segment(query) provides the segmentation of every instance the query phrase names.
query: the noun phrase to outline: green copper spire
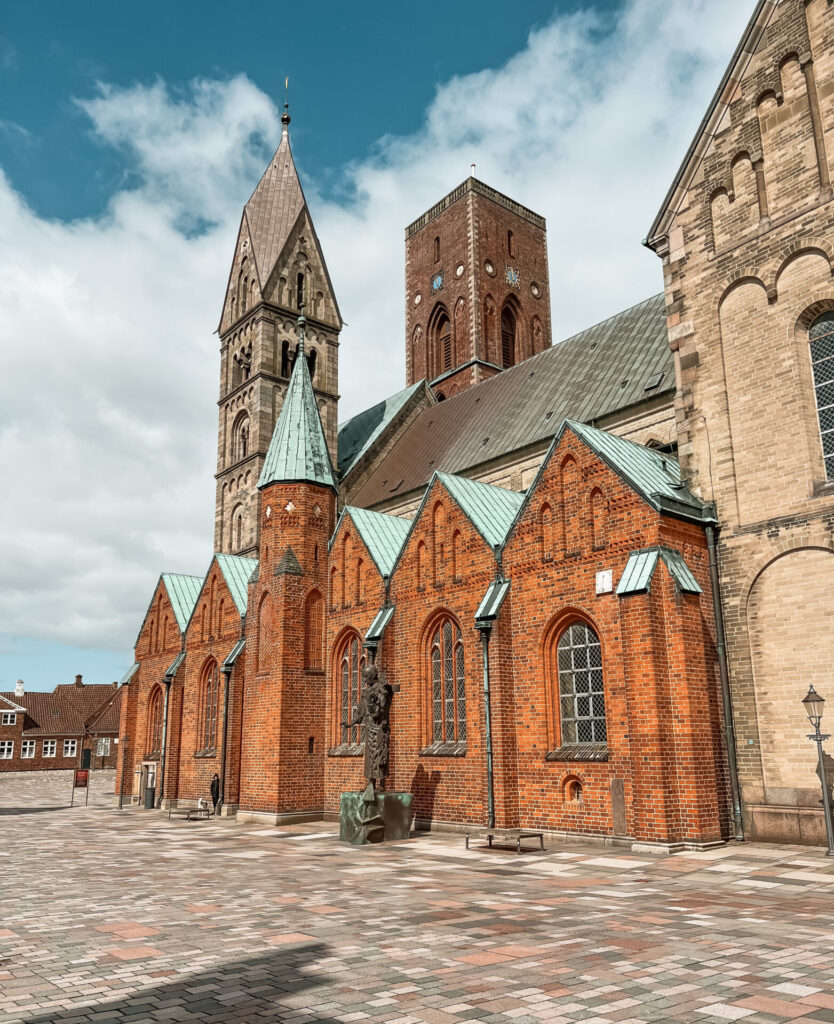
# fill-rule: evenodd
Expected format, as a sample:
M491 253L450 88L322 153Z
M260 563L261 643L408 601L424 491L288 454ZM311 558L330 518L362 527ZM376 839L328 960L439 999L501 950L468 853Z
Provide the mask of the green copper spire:
M304 350L304 330L306 322L302 307L298 320L299 340L297 353L288 389L272 437L258 485L260 489L276 482L309 482L338 489L314 394Z

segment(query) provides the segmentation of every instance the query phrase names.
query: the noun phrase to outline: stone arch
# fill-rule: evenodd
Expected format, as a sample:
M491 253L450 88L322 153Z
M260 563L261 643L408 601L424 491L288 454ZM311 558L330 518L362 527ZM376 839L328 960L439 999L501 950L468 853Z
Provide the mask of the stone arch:
M820 790L816 774L816 751L805 737L808 727L800 702L811 682L823 691L830 680L830 666L834 660L834 633L830 628L834 582L834 548L830 541L812 545L807 540L784 543L761 564L745 589L742 606L748 644L766 801L782 803L806 802ZM784 790L794 790L793 799Z

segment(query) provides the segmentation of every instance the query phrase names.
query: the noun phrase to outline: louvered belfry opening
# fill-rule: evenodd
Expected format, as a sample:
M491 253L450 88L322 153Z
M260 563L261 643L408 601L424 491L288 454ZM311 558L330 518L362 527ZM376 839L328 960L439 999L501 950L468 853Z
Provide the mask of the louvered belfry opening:
M503 368L509 368L515 364L516 331L516 318L512 310L508 305L502 310L501 321L502 363Z

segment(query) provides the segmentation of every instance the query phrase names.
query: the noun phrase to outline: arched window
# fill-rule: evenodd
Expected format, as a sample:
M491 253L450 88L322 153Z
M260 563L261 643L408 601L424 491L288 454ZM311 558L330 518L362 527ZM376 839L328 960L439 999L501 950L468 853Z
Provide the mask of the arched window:
M157 686L151 692L148 703L147 732L146 744L147 748L146 758L157 758L161 756L162 738L163 698L161 687Z
M452 574L453 580L458 581L461 577L461 554L462 536L459 530L455 530L452 537L451 551L452 569Z
M438 262L440 259L440 240L438 235L434 239L433 249L434 257L434 262Z
M330 607L334 608L336 605L338 593L338 571L335 565L330 570Z
M241 550L243 546L243 506L238 504L232 512L231 525L231 544L232 550L237 551Z
M309 670L319 671L323 669L324 612L324 601L319 591L311 591L305 602L305 667Z
M495 335L496 310L495 303L491 295L487 295L484 301L484 355L487 360L497 362Z
M285 378L289 377L290 373L289 340L283 340L281 347L281 366L280 375Z
M466 705L464 656L461 632L456 622L447 618L439 622L430 635L429 654L429 666L431 685L432 729L432 742L463 742L466 738Z
M303 273L297 273L297 306L299 310L304 303L304 277Z
M169 636L169 622L167 614L164 619L162 634L162 650L167 650L170 641Z
M232 449L234 461L239 461L247 457L249 449L249 437L250 421L247 412L242 412L235 421L233 426Z
M355 603L360 605L363 601L363 560L358 557L355 569Z
M432 371L435 377L443 372L452 369L452 340L450 320L445 310L441 310L435 320L433 327L434 343L433 347L434 365Z
M317 351L313 348L307 357L308 369L311 381L314 379L317 361Z
M443 505L439 502L434 506L432 519L433 533L432 581L436 583L442 579L445 559L445 511Z
M225 599L221 598L218 604L216 635L218 638L222 638L224 634L225 622Z
M516 331L517 323L515 314L510 305L505 305L502 311L501 318L501 355L503 368L514 366L516 359Z
M593 629L584 622L575 622L562 632L557 645L557 664L561 745L584 743L605 743L607 739L601 648L599 639Z
M508 230L507 235L507 251L509 256L511 257L515 256L514 243L514 236L512 230Z
M813 369L815 396L827 479L834 479L834 311L822 314L812 325L809 334L811 360Z
M353 710L359 699L362 672L365 662L358 636L354 634L344 642L339 660L341 689L339 706L341 711L340 720L341 742L345 744L355 744L361 742L361 728L357 725L347 727L341 724L350 721L353 716Z
M352 541L350 535L346 535L343 540L342 551L341 577L340 582L340 603L343 607L347 605L349 596L347 581L350 561L352 553Z
M202 750L207 751L216 747L219 692L219 672L217 662L212 659L203 669L201 690L202 700Z
M257 671L265 672L270 670L272 662L272 646L274 627L272 597L267 593L263 597L259 606L258 615L258 634Z

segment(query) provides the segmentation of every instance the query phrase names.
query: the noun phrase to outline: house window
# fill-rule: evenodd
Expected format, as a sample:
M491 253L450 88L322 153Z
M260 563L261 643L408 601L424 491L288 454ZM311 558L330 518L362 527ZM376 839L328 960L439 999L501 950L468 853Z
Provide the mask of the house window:
M561 735L561 744L592 743L605 743L607 738L600 639L586 623L575 622L562 633L557 646Z
M0 741L0 759L12 759L14 748L14 742L10 740Z
M110 737L99 737L97 740L96 751L96 755L100 757L107 757L110 753L110 747L111 741Z
M21 744L21 758L26 759L32 759L35 755L36 744L34 740L24 740Z
M63 742L63 758L75 757L77 752L77 740L73 739L65 739Z
M16 724L16 720L17 716L16 713L3 713L0 722L3 726L13 726Z
M45 758L54 758L56 755L56 749L57 741L53 739L54 740L43 740L43 747L42 756Z
M430 636L430 666L432 721L432 742L463 742L466 738L465 668L461 629L449 618L439 624Z
M834 311L823 314L813 324L809 331L810 350L814 381L815 394L826 474L828 480L834 479Z
M361 675L365 661L360 649L359 637L355 635L348 639L344 646L340 662L341 696L340 704L341 710L340 724L350 721L353 716L353 710L359 699ZM361 742L361 730L358 725L350 726L341 725L341 741L345 744L355 744Z
M204 670L203 677L203 716L202 749L206 751L216 748L218 702L219 696L219 682L218 667L216 661L211 661Z

